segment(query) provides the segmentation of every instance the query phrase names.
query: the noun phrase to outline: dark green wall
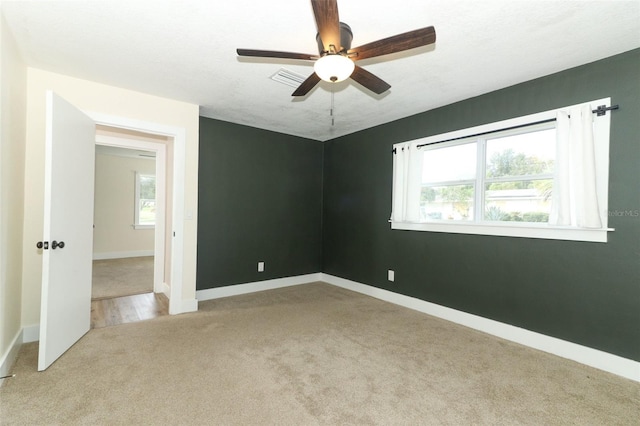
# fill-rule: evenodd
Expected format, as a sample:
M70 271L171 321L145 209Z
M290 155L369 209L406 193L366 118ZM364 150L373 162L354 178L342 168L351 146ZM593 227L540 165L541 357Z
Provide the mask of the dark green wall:
M324 156L323 272L411 296L640 361L640 49L620 55L521 84L327 142ZM621 107L611 115L609 210L615 213L608 220L614 229L607 244L391 230L388 221L391 209L392 144L404 141L602 98L609 97ZM395 269L395 283L387 282L387 269ZM624 211L630 216L616 216Z
M197 289L203 289L318 272L322 272L397 292L640 361L640 78L640 49L326 142L322 143L201 117L200 126L199 201ZM615 228L607 244L390 230L388 221L391 208L392 144L404 141L610 96L621 109L612 113L610 157L609 226ZM260 260L266 261L266 271L258 274L255 264ZM387 269L396 270L396 282L387 282Z
M321 272L322 157L323 145L319 142L201 117L200 121L197 289L201 289ZM265 272L257 273L257 261L266 261Z

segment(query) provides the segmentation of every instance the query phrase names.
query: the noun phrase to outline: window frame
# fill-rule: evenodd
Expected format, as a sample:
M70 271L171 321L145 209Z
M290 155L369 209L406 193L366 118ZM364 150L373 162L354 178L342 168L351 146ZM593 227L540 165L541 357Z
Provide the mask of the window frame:
M135 174L135 187L134 210L134 224L133 226L135 230L150 229L155 229L155 220L153 225L147 224L140 224L140 189L141 177L151 177L156 178L155 174L149 173L144 173L136 171ZM157 181L156 184L157 187Z
M407 230L433 232L530 238L598 242L607 242L608 232L615 230L608 227L609 138L610 132L610 111L601 116L594 115L594 130L596 157L596 166L598 174L597 191L601 218L603 227L598 229L592 229L549 225L548 223L496 221L476 220L484 217L485 166L476 170L475 195L473 200L474 216L473 221L450 221L434 219L422 222L403 222L389 221L393 230ZM477 144L477 167L481 167L481 162L486 162L486 140L511 131L515 127L537 126L546 127L555 127L555 123L539 123L546 121L554 120L558 111L571 109L574 105L556 109L436 135L412 141L394 144L394 149L400 149L408 143L437 144L441 147L453 146L467 143L471 140ZM610 97L589 102L593 110L600 105L611 106ZM479 139L484 141L481 145Z

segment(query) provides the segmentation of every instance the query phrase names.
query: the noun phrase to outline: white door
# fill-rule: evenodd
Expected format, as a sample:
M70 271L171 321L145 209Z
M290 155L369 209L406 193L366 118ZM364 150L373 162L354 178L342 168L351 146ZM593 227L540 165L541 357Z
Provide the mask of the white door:
M89 330L90 324L92 267L95 143L95 122L72 105L49 90L46 96L47 107L46 118L44 215L44 229L42 253L43 263L38 371L42 371L49 366Z

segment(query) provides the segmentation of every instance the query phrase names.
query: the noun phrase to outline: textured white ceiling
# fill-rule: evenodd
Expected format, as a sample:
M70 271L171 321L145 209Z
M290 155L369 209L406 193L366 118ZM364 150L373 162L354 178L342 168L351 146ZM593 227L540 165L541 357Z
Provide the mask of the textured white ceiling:
M437 44L358 63L392 85L390 91L376 96L352 81L335 84L322 83L303 99L291 98L292 88L268 79L282 67L307 76L313 71L312 62L237 58L235 48L248 48L317 53L316 28L309 0L173 0L121 0L86 1L1 1L4 16L29 66L200 105L203 116L323 141L602 58L640 47L640 1L522 0L485 1L428 0L338 0L340 19L353 28L353 47L382 38L431 25L436 26ZM334 90L334 126L329 114Z

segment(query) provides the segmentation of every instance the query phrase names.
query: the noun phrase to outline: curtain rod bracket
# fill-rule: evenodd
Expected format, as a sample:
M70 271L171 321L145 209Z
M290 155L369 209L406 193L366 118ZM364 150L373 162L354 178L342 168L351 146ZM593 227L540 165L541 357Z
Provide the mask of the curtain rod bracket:
M599 105L596 110L593 110L594 114L595 112L597 116L601 116L606 115L606 112L611 110L615 110L619 109L619 105L615 105L608 107L607 107L604 105Z

